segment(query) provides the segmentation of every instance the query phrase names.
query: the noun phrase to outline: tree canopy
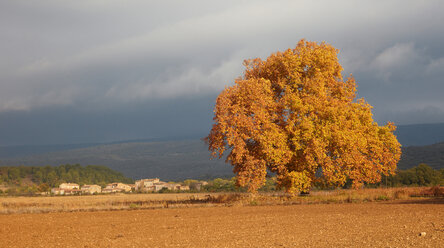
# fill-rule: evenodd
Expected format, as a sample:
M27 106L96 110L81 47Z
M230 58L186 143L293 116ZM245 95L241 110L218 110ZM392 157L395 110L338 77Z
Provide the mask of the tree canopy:
M301 40L295 48L272 54L265 60L258 58L244 61L245 71L244 76L235 80L235 84L221 92L216 101L214 112L214 123L210 133L206 139L213 156L221 158L226 150L228 152L227 161L233 164L238 186L248 186L249 191L254 192L263 185L268 171L277 174L277 184L293 194L308 190L316 182L320 181L326 184L341 186L348 180L352 181L354 187L359 187L364 183L374 183L381 180L381 175L389 175L394 173L401 154L400 144L393 133L396 128L394 124L389 122L384 126L380 126L372 119L371 106L363 99L356 99L356 82L351 74L345 81L341 75L342 69L337 57L338 50L328 44Z

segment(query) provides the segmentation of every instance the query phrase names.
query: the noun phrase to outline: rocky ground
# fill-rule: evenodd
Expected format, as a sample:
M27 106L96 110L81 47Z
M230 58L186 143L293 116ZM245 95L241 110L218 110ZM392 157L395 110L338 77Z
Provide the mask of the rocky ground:
M298 205L286 206L245 206L139 210L30 214L0 214L0 247L444 247L444 201L437 199L402 202L394 202Z

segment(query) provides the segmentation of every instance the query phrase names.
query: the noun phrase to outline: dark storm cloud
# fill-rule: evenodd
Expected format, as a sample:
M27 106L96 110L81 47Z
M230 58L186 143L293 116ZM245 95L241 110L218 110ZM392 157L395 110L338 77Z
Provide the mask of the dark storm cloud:
M444 122L444 83L442 79L444 75L444 18L441 12L444 4L440 1L199 1L44 1L11 1L0 2L0 119L7 120L10 125L3 125L0 137L7 133L21 132L12 123L26 120L31 123L40 116L50 116L55 125L66 126L60 113L70 113L85 125L70 126L77 134L72 137L83 137L94 130L104 133L93 139L106 140L119 130L123 134L117 139L133 138L137 135L148 137L166 134L171 129L178 133L194 132L196 128L206 129L211 119L211 106L201 108L184 106L212 105L210 100L242 74L242 59L258 57L264 58L273 52L295 46L301 38L316 41L325 41L340 49L340 60L345 69L344 74L353 73L358 83L359 96L369 101L374 107L375 118L381 122L391 120L401 124L435 122ZM150 127L149 123L171 123L155 129L133 128L134 134L125 134L125 128L138 121ZM96 117L104 113L124 120L115 128L98 128L108 125ZM56 140L81 142L63 135L61 131L52 139L41 137L42 142L50 143ZM181 125L171 119L176 108L185 111ZM138 116L145 116L148 105L151 110L149 114L152 121ZM33 124L22 124L24 129L36 128ZM131 118L122 113L132 112ZM7 143L14 143L12 136Z
M67 144L109 142L124 140L133 140L151 138L165 138L169 139L182 138L203 138L211 127L211 119L208 114L212 109L211 105L215 96L196 99L181 99L159 100L142 105L132 104L117 106L113 109L106 109L101 111L82 109L70 106L41 108L31 111L10 111L0 115L0 128L1 144L16 145L26 144L30 145L47 144Z

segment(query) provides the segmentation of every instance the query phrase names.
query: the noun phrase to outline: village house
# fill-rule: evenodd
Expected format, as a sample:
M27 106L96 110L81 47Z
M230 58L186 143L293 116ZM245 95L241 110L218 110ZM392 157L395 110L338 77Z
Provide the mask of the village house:
M106 191L110 191L108 190L111 189L111 192L130 192L132 187L126 184L120 183L111 183L106 186L104 190L107 189Z
M81 188L82 193L91 194L97 193L101 193L102 189L101 190L101 186L97 185L83 185Z
M136 190L146 192L157 192L163 189L166 189L174 191L185 190L189 190L189 186L182 186L181 184L169 183L164 182L159 180L158 178L153 178L155 179L144 179L138 180L135 182L136 188L135 186Z
M174 184L168 183L164 185L166 186L166 188L170 190L175 191L180 190L181 185L179 184Z
M80 194L82 191L79 189L73 189L57 188L52 188L51 191L52 194L59 195L69 195Z
M63 195L64 193L64 189L58 188L52 188L51 191L52 194L59 195Z
M186 185L176 184L165 184L166 188L173 191L186 191L190 190L190 187Z
M157 182L159 183L155 183L152 187L154 192L157 192L165 188L169 188L167 187L165 182Z
M104 188L101 190L101 194L102 192L104 194L118 192L114 189L110 188Z
M80 194L83 192L79 189L64 189L64 195L71 195Z
M185 185L180 185L179 190L182 191L189 191L190 189L190 187Z
M130 186L132 191L134 191L136 187L136 185L134 184L128 184L126 185Z
M208 185L208 182L204 181L203 181L190 185L192 188L198 191L202 190L202 187Z
M58 188L52 188L51 191L52 194L63 195L69 195L82 193L81 192L79 185L74 183L61 183Z
M154 185L155 183L159 183L161 181L157 178L153 178L155 179L146 179L136 180L135 183L135 188L136 190L149 191L154 191Z
M75 183L63 183L59 185L59 188L64 189L80 189L79 185Z
M144 179L138 180L135 182L136 186L136 190L147 192L157 192L165 188L168 189L172 189L173 186L165 182L161 181L157 178L153 178L155 179Z

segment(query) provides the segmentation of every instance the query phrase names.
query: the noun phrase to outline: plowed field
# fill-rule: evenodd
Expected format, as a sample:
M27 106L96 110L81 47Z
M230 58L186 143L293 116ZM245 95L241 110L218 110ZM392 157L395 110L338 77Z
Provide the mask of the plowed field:
M378 203L301 205L283 206L248 206L139 210L57 213L0 215L0 247L444 247L444 205L442 201L424 201L397 203L390 202ZM425 236L420 236L420 232L425 232Z

